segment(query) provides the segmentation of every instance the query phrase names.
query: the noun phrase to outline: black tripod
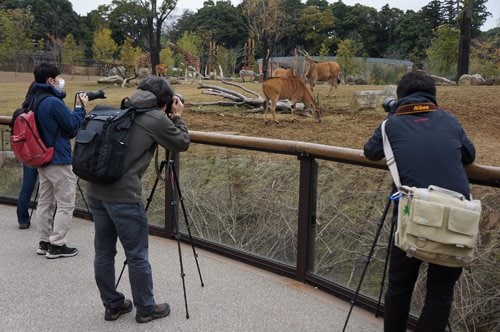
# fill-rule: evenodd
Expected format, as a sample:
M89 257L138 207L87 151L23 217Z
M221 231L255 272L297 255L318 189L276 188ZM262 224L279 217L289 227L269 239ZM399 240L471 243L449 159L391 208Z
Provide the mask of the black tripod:
M360 291L361 286L365 276L366 272L374 251L381 231L391 204L391 201L400 198L396 195L391 195L389 197L380 220L377 226L376 234L368 255L366 259L366 263L363 269L360 280L359 282L352 300L350 301L351 305L342 331L345 332L349 320L354 306ZM389 234L389 238L384 265L383 273L379 295L376 310L375 317L379 317L379 314L384 285L385 285L385 281L389 259L390 252L393 245L394 231L396 220L395 218L391 223L391 226ZM451 326L448 320L448 328L450 332L452 332Z
M167 164L167 178L164 179L165 181L170 180L171 195L171 203L173 215L173 225L178 248L181 274L186 312L186 319L189 319L189 315L187 301L185 281L185 276L182 257L181 248L178 215L178 206L176 198L177 196L180 201L183 214L191 245L201 283L201 287L204 287L204 285L198 261L198 256L194 244L191 231L191 226L188 221L187 214L183 200L175 167L175 162L169 154L169 160L163 160L160 165L156 179L146 204L145 208L146 212L151 202L162 173ZM119 277L116 284L117 288L128 260L125 260Z
M377 242L388 212L389 208L391 204L392 196L390 196L386 204L382 215L378 223L376 232L374 240L372 244L368 255L365 261L366 262L362 272L360 280L357 287L353 298L350 302L351 306L349 311L343 328L343 332L345 331L353 309L360 291L361 286L363 281L369 264L375 249ZM394 228L394 223L392 223L391 226L389 238L389 242L386 255L380 292L375 316L378 317L383 289L387 268L389 255L392 244L392 240Z

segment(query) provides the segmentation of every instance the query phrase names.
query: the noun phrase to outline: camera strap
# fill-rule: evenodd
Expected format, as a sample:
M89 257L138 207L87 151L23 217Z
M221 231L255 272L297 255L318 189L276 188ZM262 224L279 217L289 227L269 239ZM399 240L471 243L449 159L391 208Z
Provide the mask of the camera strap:
M395 110L395 115L402 115L419 113L428 112L434 111L438 109L437 105L433 103L419 103L417 104L409 104L398 107L396 111Z

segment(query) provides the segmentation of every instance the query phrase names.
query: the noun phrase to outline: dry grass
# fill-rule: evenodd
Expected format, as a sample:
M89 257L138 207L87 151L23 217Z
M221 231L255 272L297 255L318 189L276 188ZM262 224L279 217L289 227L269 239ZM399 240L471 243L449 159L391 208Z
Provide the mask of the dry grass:
M319 94L322 113L322 123L318 124L310 118L304 118L297 122L291 122L288 114L278 114L281 124L264 124L262 113L248 113L246 107L197 106L187 106L184 116L190 129L201 131L228 132L248 136L285 139L325 144L360 149L386 115L380 107L373 109L354 110L351 103L355 91L364 90L381 90L383 86L338 86L337 97L327 98L328 85L318 85L317 90ZM477 151L477 163L485 165L500 166L500 137L499 133L500 113L500 86L452 86L450 87L438 87L438 101L440 106L452 112L463 125L468 135L475 144ZM130 95L134 89L97 84L97 77L77 76L73 78L65 76L67 89L66 103L71 107L75 91L91 91L99 89L105 90L107 99L98 99L89 103L90 108L97 104L119 105L122 98ZM19 74L0 72L0 115L10 115L22 103L27 88L32 78L31 74ZM199 89L197 82L193 84L180 80L173 87L177 92L182 94L187 102L215 101L221 98L202 93L204 89ZM261 84L255 82L241 84L246 88L254 91L261 95ZM202 83L224 86L220 81L206 81ZM237 89L226 84L225 88ZM237 91L249 96L244 91ZM237 78L234 82L241 81Z

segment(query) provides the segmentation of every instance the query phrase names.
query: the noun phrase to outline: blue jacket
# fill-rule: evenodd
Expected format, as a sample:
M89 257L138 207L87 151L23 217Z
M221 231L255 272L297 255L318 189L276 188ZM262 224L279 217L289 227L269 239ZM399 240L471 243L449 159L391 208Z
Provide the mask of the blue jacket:
M65 104L63 100L65 94L57 90L52 86L48 84L43 84L37 83L34 87L35 91L34 102L43 94L50 94L50 96L41 101L37 109L35 110L37 125L40 135L46 146L53 146L55 150L54 158L50 165L67 165L72 163L72 159L70 139L74 136L77 130L82 126L86 111L82 108L76 108L73 113Z
M462 193L465 197L469 197L470 193L468 178L463 165L473 163L475 156L475 148L457 119L449 112L439 109L435 111L397 115L389 114L385 129L394 153L401 182L403 185L427 188L430 184ZM364 155L371 160L381 160L384 156L381 129L380 125L364 147ZM433 96L420 93L416 93L399 100L397 107L408 104L429 103L437 104Z

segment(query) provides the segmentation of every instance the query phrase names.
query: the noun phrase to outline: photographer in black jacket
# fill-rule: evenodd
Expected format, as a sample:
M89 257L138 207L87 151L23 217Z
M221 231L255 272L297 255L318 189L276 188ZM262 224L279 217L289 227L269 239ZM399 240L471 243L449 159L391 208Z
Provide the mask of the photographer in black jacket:
M404 75L398 84L397 91L398 100L389 112L385 129L393 150L402 185L426 188L430 185L434 185L461 193L466 197L470 197L469 182L463 165L472 163L475 158L475 149L457 120L451 113L438 108L436 98L436 89L434 79L421 70ZM405 331L409 313L412 294L422 261L408 257L404 251L394 245L391 250L389 274L389 285L385 296L384 331ZM463 268L453 268L429 263L427 274L427 291L424 306L415 331L444 331L449 317L453 298L454 286L461 274ZM380 125L364 147L364 155L371 160L379 160L384 158L383 143ZM397 220L397 204L394 205L393 221Z

